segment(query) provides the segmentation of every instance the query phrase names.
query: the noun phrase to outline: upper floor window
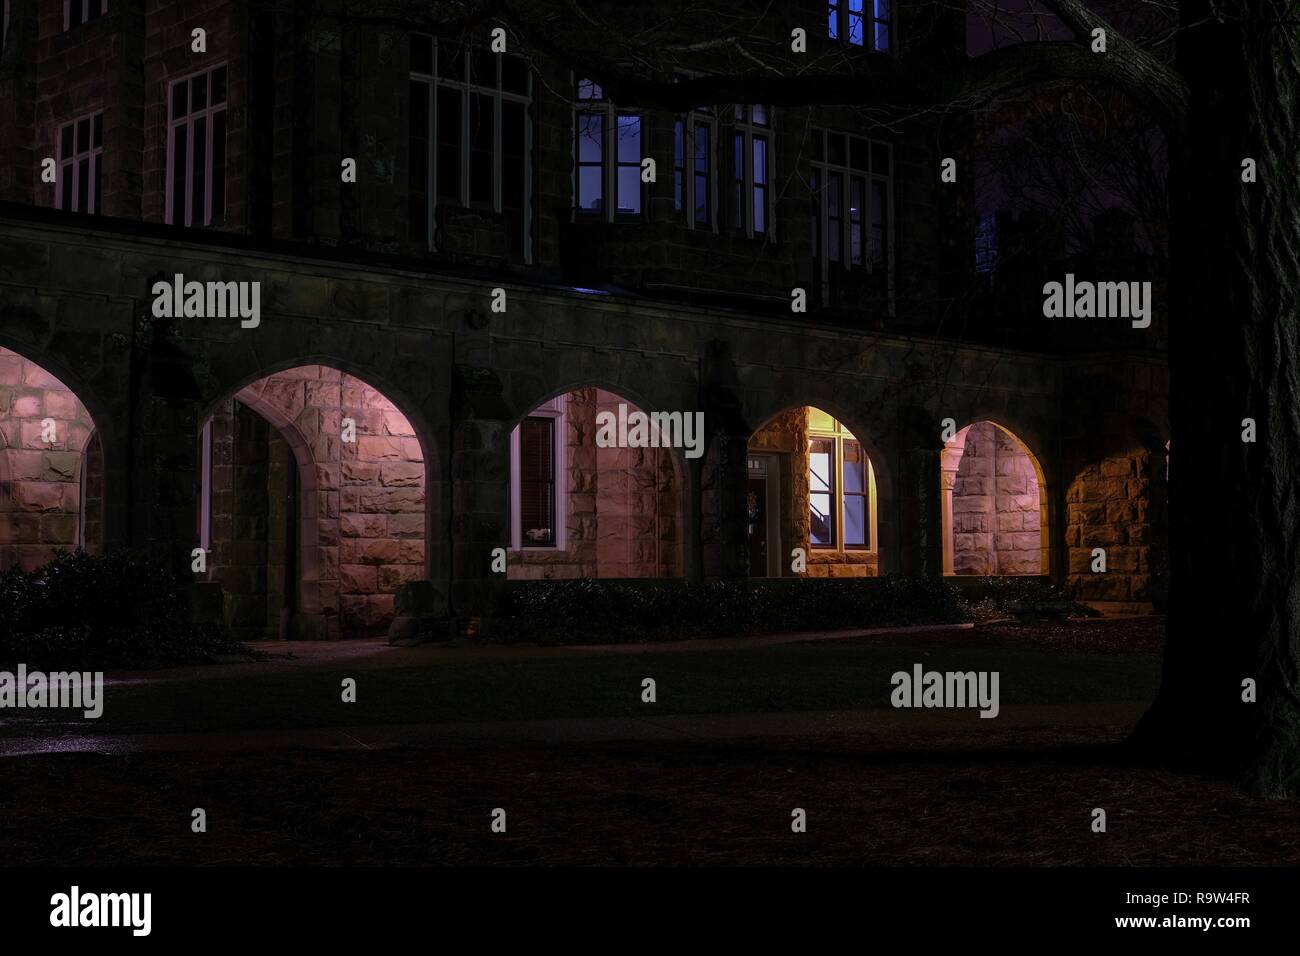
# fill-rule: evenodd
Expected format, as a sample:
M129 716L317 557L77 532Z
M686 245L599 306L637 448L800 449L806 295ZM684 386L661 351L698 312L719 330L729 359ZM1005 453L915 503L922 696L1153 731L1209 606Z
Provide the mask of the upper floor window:
M97 18L107 12L108 0L63 0L64 12L64 29L69 30L83 23Z
M56 193L56 209L95 214L100 211L102 148L102 111L60 126L58 138L58 187Z
M566 429L565 424L566 395L561 395L536 409L513 430L511 437L510 505L511 548L563 549L565 545L566 490L564 486Z
M771 232L771 210L772 194L770 188L772 137L768 107L759 105L736 105L733 129L732 197L731 210L732 228L751 237L765 235Z
M828 34L830 38L879 52L888 52L891 48L892 0L828 0Z
M809 544L814 549L850 550L873 550L875 537L874 490L874 476L871 465L860 442L842 423L818 409L809 409L808 465L809 495Z
M575 142L574 147L574 196L576 213L582 216L596 216L611 221L616 217L638 217L642 212L643 187L641 178L642 146L642 120L638 113L619 109L605 98L602 88L590 80L578 80L574 117Z
M418 34L411 40L409 169L410 173L410 234L413 239L437 246L437 207L467 208L500 215L507 230L507 249L513 258L527 260L531 257L531 171L532 129L530 115L532 76L525 59Z
M224 65L171 83L170 90L167 176L166 220L169 224L189 226L218 226L224 223L225 206L227 69Z
M813 129L812 134L811 186L814 199L812 222L812 244L814 256L819 261L822 281L827 282L832 268L888 274L889 210L891 199L891 147L887 144L834 132Z
M674 134L674 205L676 210L683 213L686 226L694 228L716 228L715 159L717 123L713 110L701 107L675 122Z

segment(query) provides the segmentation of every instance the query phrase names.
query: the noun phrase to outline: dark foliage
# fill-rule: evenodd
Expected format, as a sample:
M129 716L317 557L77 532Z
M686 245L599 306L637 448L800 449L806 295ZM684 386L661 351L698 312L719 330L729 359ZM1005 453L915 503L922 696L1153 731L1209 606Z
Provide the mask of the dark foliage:
M134 552L120 551L101 556L60 550L49 563L27 574L15 568L0 573L0 664L23 662L33 668L75 667L79 668L140 667L172 663L198 663L245 651L222 624L192 624L183 582L156 563Z
M509 588L504 615L491 632L504 641L547 644L630 643L753 634L952 623L1031 613L1064 615L1080 609L1063 590L1034 579L1017 582L987 581L973 589L943 581L889 576L881 578L724 580L692 585L675 582L639 582L584 579L518 583Z

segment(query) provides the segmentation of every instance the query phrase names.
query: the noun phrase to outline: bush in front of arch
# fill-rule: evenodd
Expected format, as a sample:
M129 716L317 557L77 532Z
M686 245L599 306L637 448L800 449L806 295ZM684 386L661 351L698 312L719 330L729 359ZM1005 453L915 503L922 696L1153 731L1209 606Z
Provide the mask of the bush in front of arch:
M201 663L249 652L232 638L224 624L192 623L185 582L148 557L126 550L95 556L83 550L59 550L49 563L27 573L15 568L0 573L0 664L24 663L35 668L147 667L168 664Z

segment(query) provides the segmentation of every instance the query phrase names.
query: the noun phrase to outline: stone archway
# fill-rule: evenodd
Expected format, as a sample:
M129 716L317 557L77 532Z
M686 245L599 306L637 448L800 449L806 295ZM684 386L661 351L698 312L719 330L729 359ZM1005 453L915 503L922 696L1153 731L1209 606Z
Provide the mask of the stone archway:
M230 622L247 637L276 634L306 638L373 637L384 634L393 617L395 594L402 584L426 578L427 468L423 447L411 422L381 391L361 379L330 366L313 364L283 369L252 382L221 403L205 427L212 443L210 484L200 496L200 509L211 515L212 577L224 585Z
M941 456L943 551L943 573L954 575L1041 575L1049 573L1050 542L1047 491L1040 463L1019 438L1001 424L981 420L964 427L946 444Z
M787 409L772 416L750 436L748 443L746 503L749 514L750 576L801 576L791 570L791 549L803 549L807 577L866 577L880 574L880 552L878 466L869 441L846 422L818 406L806 405Z
M0 346L0 569L16 565L28 571L48 562L57 549L74 549L82 543L83 461L96 428L90 412L73 390L34 360ZM99 501L103 496L102 452L99 457ZM102 536L102 503L98 528Z

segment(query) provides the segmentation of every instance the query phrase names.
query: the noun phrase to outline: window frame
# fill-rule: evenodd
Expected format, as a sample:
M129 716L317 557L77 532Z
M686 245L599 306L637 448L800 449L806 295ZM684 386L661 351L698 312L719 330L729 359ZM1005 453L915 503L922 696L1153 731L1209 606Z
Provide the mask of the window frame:
M730 228L732 232L754 239L776 240L774 209L773 170L775 155L775 128L773 108L761 104L735 104L730 126L731 136L730 187L731 193ZM760 184L754 181L754 140L764 142L764 181ZM763 193L764 227L761 231L754 228L754 214L756 190L761 187ZM755 105L763 110L764 122L758 122L753 119ZM737 167L735 151L739 141L741 151L739 169Z
M429 252L437 251L437 209L440 203L450 204L439 190L439 90L456 91L460 102L459 144L460 168L457 179L459 190L456 208L471 210L488 210L496 216L504 216L505 179L504 118L506 102L522 107L524 120L523 143L523 263L533 263L534 193L534 104L535 82L533 71L524 58L490 52L468 43L458 44L461 64L460 75L455 78L442 75L440 58L446 46L456 41L430 34L414 33L410 43L427 42L431 46L429 74L410 67L409 82L427 86L427 145L424 180L426 203L425 241ZM488 203L473 199L472 100L475 95L488 97L492 105L492 200ZM509 56L524 65L527 93L518 93L505 89L503 58ZM475 52L492 56L495 67L495 85L489 86L471 76Z
M567 394L562 394L531 411L512 429L510 437L510 469L508 479L508 503L510 538L510 549L514 551L564 551L567 546L567 403ZM547 418L553 421L554 508L555 532L553 545L532 545L522 541L522 514L520 493L522 486L521 429L522 421L531 418Z
M213 479L213 418L208 418L200 431L200 485L199 534L200 548L206 553L212 550L212 519L214 486Z
M890 54L896 45L896 0L858 0L860 7L857 11L852 9L854 0L826 0L827 18L827 37L832 41L851 46L857 46L868 52ZM861 32L862 40L853 41L853 30L855 19ZM885 42L883 46L879 44L882 26L884 30Z
M814 544L809 533L809 547L813 550L825 552L868 554L876 553L878 544L877 527L877 490L872 461L865 444L837 419L830 416L831 426L814 426L810 420L806 438L810 443L815 440L832 442L832 470L833 484L830 492L832 500L832 542L828 544ZM844 476L845 461L844 448L845 443L857 444L865 466L864 492L846 495L865 497L866 541L863 545L845 544L846 528L844 500L846 496ZM807 463L810 513L812 489L811 461Z
M63 0L63 33L102 17L108 13L108 0ZM78 10L78 20L74 23L72 19L72 11L75 6ZM94 7L98 7L97 11L92 14L91 12Z
M55 194L55 209L91 215L100 214L102 207L100 189L102 183L103 129L103 109L83 114L57 127L56 136L57 174ZM88 182L86 186L87 209L80 208L80 167L83 157L86 161ZM72 130L73 145L71 156L64 156L64 130ZM85 149L81 148L79 126L86 120L90 144ZM70 183L70 196L71 208L65 208L64 196L64 183Z
M228 114L231 72L227 62L219 62L200 70L167 80L167 162L165 172L165 197L164 220L167 224L193 228L219 228L226 225L226 207L228 200L224 173L229 168L229 156L223 143L223 159L222 208L218 219L214 208L213 185L214 153L216 138L213 134L214 121L218 113ZM206 134L204 164L204 217L196 225L193 214L193 185L192 180L194 140L192 132L199 117L205 121ZM174 208L175 178L177 170L175 153L177 129L186 126L185 188L185 209L179 219ZM207 102L200 110L194 111L187 91L186 112L178 117L174 117L177 86L183 83L188 87L198 76L206 76ZM212 102L212 79L220 70L225 70L225 90L223 99L218 105ZM224 132L228 142L230 128L226 124Z
M718 116L714 108L701 106L681 115L674 121L673 184L674 209L681 214L685 228L717 233L719 229L718 202L719 165L718 160L720 145ZM708 129L705 172L707 196L705 203L706 219L702 223L696 215L699 172L696 128Z
M646 118L642 110L621 108L605 96L603 88L594 82L572 74L571 215L573 221L644 222L647 197L646 185L641 178L641 163L649 154ZM579 119L583 115L599 115L601 119L600 167L601 171L601 210L590 210L581 205L581 169L593 167L596 163L582 161L579 139ZM636 118L640 153L634 164L620 160L618 148L620 121L625 118ZM624 212L619 207L618 181L620 169L635 167L638 190L638 206L635 212ZM584 83L595 93L584 98L582 91Z
M892 314L894 290L894 152L892 143L814 126L810 135L820 138L820 144L811 151L809 184L814 204L812 254L824 300L829 297L831 272L833 268L846 272L862 272L868 275L883 271L889 308ZM862 253L860 264L853 261L852 244L853 224L850 205L854 183L862 183L864 199L871 200L871 207L860 211ZM878 184L883 190L882 250L879 259L873 256L868 245L872 235L875 208L874 188ZM839 259L829 257L832 218L839 219ZM837 181L841 184L841 210L838 218L830 215L832 184ZM829 148L833 136L843 141L844 157L842 161L832 160ZM852 157L856 141L867 158L866 168L854 166ZM884 149L888 167L882 172L876 169L876 149Z

